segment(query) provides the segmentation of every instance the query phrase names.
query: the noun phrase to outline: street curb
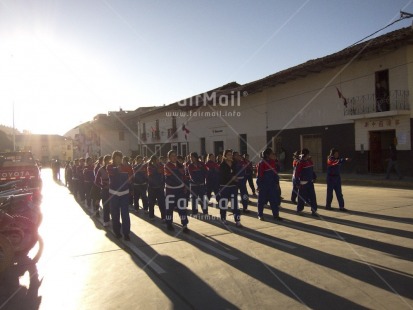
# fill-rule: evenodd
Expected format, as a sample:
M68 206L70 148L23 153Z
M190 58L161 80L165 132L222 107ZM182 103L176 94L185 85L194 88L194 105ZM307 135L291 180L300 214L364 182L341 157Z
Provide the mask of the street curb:
M407 179L405 178L400 180L396 179L385 179L385 176L377 175L354 175L348 174L341 176L341 180L343 185L361 186L374 187L393 188L400 189L413 189L413 180ZM292 174L279 174L280 180L282 181L291 182ZM326 184L326 178L325 173L317 177L316 183L321 184Z

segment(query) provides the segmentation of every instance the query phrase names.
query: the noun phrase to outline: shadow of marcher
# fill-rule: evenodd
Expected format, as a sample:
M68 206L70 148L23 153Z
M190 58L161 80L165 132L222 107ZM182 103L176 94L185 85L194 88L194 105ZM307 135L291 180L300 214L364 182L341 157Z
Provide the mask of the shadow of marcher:
M356 261L336 255L324 252L311 247L278 238L246 227L238 228L231 224L226 227L230 232L265 245L304 259L308 261L339 272L366 283L393 293L395 290L400 295L409 298L413 297L411 290L409 289L413 283L411 278L397 272L393 272L390 270L370 267L367 263ZM410 262L413 254L410 248L404 247L397 247L398 251L397 256ZM387 253L392 252L383 248L388 245L394 249L390 244L382 243L378 249ZM370 239L366 239L359 245L369 247ZM223 225L214 220L207 223L209 223L218 227L222 227ZM345 235L350 241L355 243L354 236L349 235ZM203 237L191 231L191 237L203 238ZM283 222L277 222L278 225L288 227L288 224ZM231 248L233 252L238 250L232 248L227 244L223 244L227 248ZM353 240L349 239L353 236ZM348 240L342 241L347 242Z
M34 310L39 309L42 298L38 293L40 287L42 282L39 278L37 271L37 267L28 256L21 258L18 264L7 269L0 276L0 309L4 310L8 309L13 310L17 309ZM29 283L28 287L20 284L20 278L28 271Z
M187 267L175 259L167 255L160 254L152 247L137 236L132 231L130 234L131 242L124 243L114 237L112 233L108 231L107 236L111 241L116 243L131 256L131 258L151 279L156 285L169 298L176 308L180 308L184 305L191 309L239 309L236 306L216 292L210 285L203 280ZM134 252L133 246L139 244L139 251L144 254L138 255ZM154 268L154 264L162 266L161 270ZM147 256L148 260L143 259Z

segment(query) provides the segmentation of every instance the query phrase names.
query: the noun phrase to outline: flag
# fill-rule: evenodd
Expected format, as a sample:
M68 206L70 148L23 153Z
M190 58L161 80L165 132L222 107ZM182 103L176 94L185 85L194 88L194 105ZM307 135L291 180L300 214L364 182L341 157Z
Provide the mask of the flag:
M337 87L336 88L338 95L338 97L341 99L343 99L344 106L347 107L347 102L346 98L345 98Z
M187 135L190 133L189 128L188 130L184 124L182 126L182 130L185 134L185 138L187 141Z
M152 127L151 128L152 133L155 133L156 131L156 129Z

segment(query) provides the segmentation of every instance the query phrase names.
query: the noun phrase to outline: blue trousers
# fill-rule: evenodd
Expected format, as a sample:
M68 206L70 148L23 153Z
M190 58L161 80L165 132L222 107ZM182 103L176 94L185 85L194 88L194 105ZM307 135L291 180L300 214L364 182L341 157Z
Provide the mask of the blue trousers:
M279 188L277 184L272 185L274 186L263 186L263 187L259 189L258 196L258 202L257 206L258 210L258 216L262 217L263 215L264 205L268 203L269 201L272 212L274 218L279 216L279 212L280 198Z
M103 208L103 218L104 222L109 222L110 220L110 198L109 189L105 188L102 188L101 191L101 196Z
M192 211L194 214L198 213L198 201L200 201L203 213L208 215L208 206L206 198L206 194L205 185L198 185L192 184L190 185L191 197Z
M91 197L91 191L93 183L89 182L90 181L85 181L83 184L83 185L85 196L87 207L91 207L92 206Z
M236 222L240 221L240 212L238 206L238 187L234 185L235 186L222 186L220 187L220 191L218 205L220 209L220 215L222 220L226 220L226 215L228 207L228 204L230 201L234 216L235 223Z
M149 217L152 218L154 217L154 206L157 201L160 211L161 215L161 219L165 219L166 216L165 211L165 197L164 188L162 187L153 187L149 186L148 189L148 197L149 213Z
M207 180L206 183L206 194L209 202L210 198L211 199L212 193L213 191L216 197L217 202L218 201L218 197L217 197L219 190L219 180L213 180L215 181Z
M136 210L139 208L139 199L143 200L142 201L143 207L144 210L148 210L148 202L147 191L148 187L147 184L143 184L137 185L139 184L134 184L133 187L133 192L134 206Z
M129 194L121 196L113 195L110 196L110 206L112 221L112 225L113 231L117 237L118 235L119 237L121 228L122 228L122 232L124 236L129 236L130 232L130 226L129 205ZM120 217L122 220L122 225L120 222Z
M293 184L291 195L291 200L292 202L296 202L297 198L298 189L296 185L295 184L295 179L293 176L292 181L292 186Z
M344 201L342 192L341 181L341 177L339 176L327 176L327 188L326 203L326 207L330 209L333 198L333 191L335 192L338 202L340 210L344 208Z
M256 191L253 180L253 176L252 174L248 174L247 176L246 174L246 178L251 189L254 195L255 195Z
M177 209L182 225L187 225L189 221L188 220L186 208L187 206L187 194L183 188L176 189L172 189L166 188L165 193L166 222L169 224L171 224L173 220L173 213L174 209Z
M248 206L249 198L246 182L247 184L247 179L244 175L244 178L240 179L238 179L238 186L241 198L241 202L243 207L243 210L247 210Z
M315 191L313 182L309 181L309 182L305 184L301 184L298 191L298 198L297 211L302 211L304 208L304 206L307 202L311 207L311 211L316 213L317 209L317 204Z

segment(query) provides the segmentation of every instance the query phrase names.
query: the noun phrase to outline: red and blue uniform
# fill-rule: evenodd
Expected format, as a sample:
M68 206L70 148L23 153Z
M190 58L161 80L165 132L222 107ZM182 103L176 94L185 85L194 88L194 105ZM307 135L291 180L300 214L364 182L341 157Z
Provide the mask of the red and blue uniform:
M231 166L226 163L228 162L223 161L220 166L220 184L219 199L218 204L220 211L221 220L226 220L226 215L228 207L228 203L231 202L231 206L233 210L234 218L235 222L240 222L240 212L238 206L238 188L237 183L233 178L237 176L236 171L236 165L234 161L232 162Z
M188 220L186 211L187 203L187 188L185 182L185 169L183 165L178 162L174 163L170 162L167 162L164 167L165 183L165 191L166 213L166 221L168 225L172 225L173 216L173 212L176 208L181 220L182 225L188 225Z
M159 207L161 215L161 219L165 220L166 216L165 211L165 194L164 189L165 185L164 178L164 166L159 163L157 164L147 164L147 169L148 191L148 197L149 217L152 218L154 217L154 206L156 202Z
M298 158L294 158L292 164L293 169L292 178L292 182L293 186L291 196L291 201L294 203L296 203L297 197L298 189L296 185L295 178L295 174L296 168L298 164L299 161Z
M253 178L253 163L250 161L246 159L243 160L247 163L245 164L247 164L245 172L247 181L252 191L253 195L255 195L256 190L254 185Z
M94 174L94 167L92 164L84 167L83 172L83 184L86 201L87 206L89 207L93 206L91 204L91 192L95 177Z
M217 201L220 199L217 196L219 191L220 173L220 168L219 164L211 160L209 160L205 165L207 170L206 177L206 194L208 198L210 201L213 191Z
M192 214L198 214L198 201L200 201L203 213L208 215L208 205L206 199L206 192L205 183L207 171L205 164L201 162L194 163L190 163L187 167L187 174L189 178L190 184L191 199L192 209Z
M241 159L240 161L236 160L235 162L236 166L236 170L238 181L237 183L239 191L241 197L241 201L243 208L244 212L248 207L249 197L246 185L247 181L247 177L246 172L248 165L248 164L245 160Z
M299 188L298 192L298 196L297 211L300 212L303 210L306 203L310 205L312 213L316 213L317 209L317 204L315 191L313 182L316 178L313 168L313 163L311 159L300 159L297 165L296 170L294 175L295 183Z
M340 166L347 160L344 158L336 158L333 156L329 156L327 160L327 187L326 204L326 208L330 210L333 197L333 191L335 191L339 206L340 209L344 209L344 202L341 185Z
M147 188L148 190L147 177L147 165L146 163L142 163L133 166L133 171L134 175L133 180L133 194L134 206L136 210L139 210L139 199L143 200L142 201L144 211L149 211L148 205Z
M84 170L84 164L79 164L76 168L77 186L78 187L79 201L82 202L85 200L85 196L84 181L83 168Z
M133 173L132 168L128 165L122 165L116 166L110 163L107 168L109 179L110 208L111 212L112 222L112 227L115 234L118 238L120 235L120 230L122 226L122 232L125 237L129 236L130 232L129 200L130 190L130 185ZM120 216L122 220L122 225L120 222Z
M274 218L277 218L279 215L280 195L279 190L279 177L277 172L275 160L271 159L266 160L262 159L257 166L257 177L258 199L258 216L263 217L264 204L265 206L269 201L272 212Z
M110 205L109 200L110 202L109 187L109 176L107 170L107 166L101 166L97 172L95 178L95 185L100 188L100 192L102 201L103 213L103 219L105 223L106 223L110 221Z

